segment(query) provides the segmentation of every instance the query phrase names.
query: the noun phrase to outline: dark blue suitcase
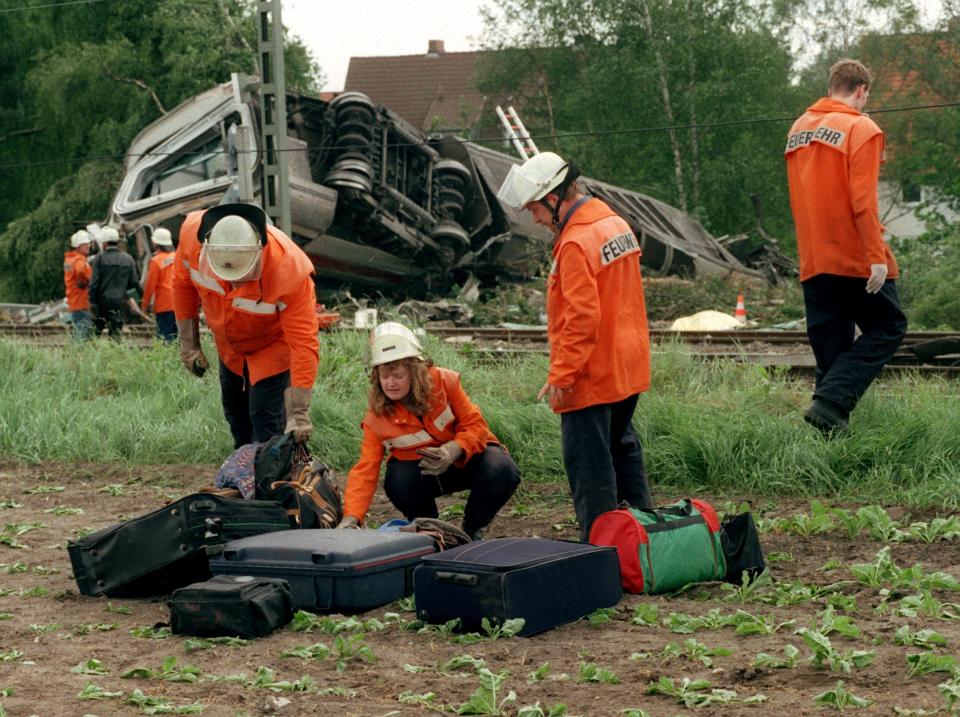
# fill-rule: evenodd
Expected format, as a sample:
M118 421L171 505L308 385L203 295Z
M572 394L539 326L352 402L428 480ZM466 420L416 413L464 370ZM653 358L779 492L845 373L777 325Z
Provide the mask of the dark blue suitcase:
M418 618L427 622L440 624L459 617L465 630L479 631L484 617L497 625L509 619L522 618L526 621L519 635L528 636L580 618L600 608L615 606L622 597L618 556L615 549L580 543L521 537L478 541L424 557L414 571L414 592Z
M425 534L365 530L305 529L286 532L283 537L267 534L226 543L220 555L210 559L210 569L214 575L246 575L260 577L282 578L288 582L295 607L312 611L359 612L384 605L410 594L412 590L412 572L422 556L434 553L434 540Z

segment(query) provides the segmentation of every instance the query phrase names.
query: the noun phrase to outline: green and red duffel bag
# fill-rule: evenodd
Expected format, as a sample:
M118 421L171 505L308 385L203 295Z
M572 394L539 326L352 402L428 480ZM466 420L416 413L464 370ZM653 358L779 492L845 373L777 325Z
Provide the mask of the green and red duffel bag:
M724 579L727 571L721 540L721 525L715 509L704 500L685 499L674 504L650 510L626 507L603 513L595 519L590 531L589 542L595 545L616 547L619 558L623 588L626 592L653 594L673 591L691 583Z

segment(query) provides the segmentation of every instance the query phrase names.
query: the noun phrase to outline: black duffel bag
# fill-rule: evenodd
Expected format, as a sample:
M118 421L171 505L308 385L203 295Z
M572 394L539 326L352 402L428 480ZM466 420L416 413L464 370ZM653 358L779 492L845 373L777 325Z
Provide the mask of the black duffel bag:
M724 519L721 524L720 539L726 562L726 574L724 581L739 585L743 583L743 574L747 573L747 580L752 581L765 570L765 562L757 528L750 512L744 513Z
M282 579L246 576L218 575L207 581L193 584L175 591L169 600L171 630L175 634L183 634L201 637L230 636L249 638L263 636L291 621L294 611L291 593L287 581Z

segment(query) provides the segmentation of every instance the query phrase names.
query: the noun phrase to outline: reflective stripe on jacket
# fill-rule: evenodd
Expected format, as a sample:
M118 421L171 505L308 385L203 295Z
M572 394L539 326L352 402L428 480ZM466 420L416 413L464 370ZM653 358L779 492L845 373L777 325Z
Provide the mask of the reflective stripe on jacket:
M150 306L151 299L154 300L153 312L158 313L174 311L173 294L173 286L175 254L171 251L159 251L151 260L148 267L147 279L144 289L143 298L141 304L142 308L145 312Z
M64 278L67 306L70 311L88 310L90 306L89 299L89 283L92 276L92 268L88 263L86 256L79 252L71 250L65 253L64 260Z
M879 166L883 160L884 138L882 131L870 118L844 103L830 98L821 98L796 120L789 133L785 150L791 205L796 230L801 282L820 273L868 279L871 264L887 264L890 279L898 277L898 267L894 256L882 237L883 228L879 220L878 205Z
M499 443L479 409L470 399L461 385L459 374L446 368L430 367L429 374L432 386L430 409L424 417L418 417L400 404L394 402L391 412L380 415L368 411L362 421L363 435L359 459L349 472L344 498L344 515L352 515L362 521L366 515L376 489L383 460L387 453L398 460L411 461L420 459L417 449L438 446L455 439L465 453L455 465L461 467L491 443Z
M289 369L292 387L312 388L320 359L312 264L300 248L275 227L267 226L268 241L261 254L262 270L260 280L235 283L225 282L199 271L200 246L197 235L203 211L189 213L181 228L174 269L173 295L176 320L196 318L201 303L207 324L214 336L219 356L232 372L241 376L246 362L251 385Z
M550 360L549 383L563 389L563 403L553 409L561 413L596 405L616 402L648 389L650 384L650 359L649 336L640 265L641 250L628 224L601 200L593 198L577 208L567 222L553 248L553 264L547 283L547 307Z

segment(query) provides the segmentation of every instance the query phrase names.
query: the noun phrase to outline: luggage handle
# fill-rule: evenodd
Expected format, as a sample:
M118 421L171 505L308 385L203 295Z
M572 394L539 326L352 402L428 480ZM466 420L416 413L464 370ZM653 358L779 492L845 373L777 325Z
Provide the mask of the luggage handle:
M439 571L435 575L436 582L446 583L450 583L471 586L476 586L479 580L477 575Z

